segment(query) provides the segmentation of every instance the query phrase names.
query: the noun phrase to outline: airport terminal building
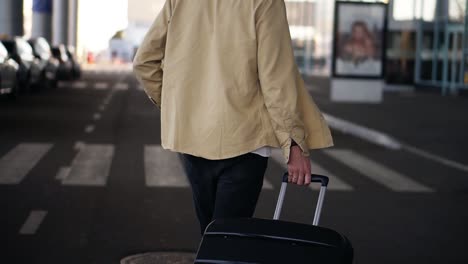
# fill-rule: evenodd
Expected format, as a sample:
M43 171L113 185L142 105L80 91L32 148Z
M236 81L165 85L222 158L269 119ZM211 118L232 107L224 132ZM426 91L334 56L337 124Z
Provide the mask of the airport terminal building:
M402 85L418 85L436 87L445 86L449 91L450 85L464 88L465 72L465 56L461 47L466 47L465 34L466 28L465 24L466 0L369 0L365 1L295 0L286 0L289 23L298 65L304 74L316 76L333 76L333 61L334 41L339 41L336 29L340 19L352 21L353 13L343 14L350 17L349 19L337 13L337 4L348 3L367 5L379 4L386 6L384 23L386 27L382 30L384 36L380 43L383 55L382 63L384 70L383 77L387 84Z

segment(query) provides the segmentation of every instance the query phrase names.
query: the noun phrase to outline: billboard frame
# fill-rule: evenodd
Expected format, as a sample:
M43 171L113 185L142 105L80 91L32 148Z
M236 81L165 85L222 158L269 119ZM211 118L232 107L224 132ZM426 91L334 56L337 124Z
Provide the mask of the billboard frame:
M332 60L331 64L332 68L331 75L334 78L364 79L383 79L385 75L386 63L386 56L388 25L388 4L380 2L359 2L341 1L337 0L339 1L335 1L334 13L334 17L332 49ZM337 73L337 60L338 48L339 20L340 16L339 11L340 6L345 6L347 5L354 6L358 5L365 6L372 6L376 7L378 6L383 9L384 16L382 17L383 21L382 25L381 48L381 53L379 57L381 64L381 73L378 75L350 74L343 74Z

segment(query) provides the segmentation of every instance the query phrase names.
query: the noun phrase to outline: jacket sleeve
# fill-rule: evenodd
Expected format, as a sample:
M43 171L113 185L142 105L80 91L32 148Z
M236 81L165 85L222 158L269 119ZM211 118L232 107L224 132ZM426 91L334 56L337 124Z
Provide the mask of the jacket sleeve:
M171 0L166 0L165 4L148 31L136 53L133 63L133 70L137 78L141 83L145 92L153 103L160 109L161 107L161 94L163 74L163 70L162 66L165 52L166 39L168 26L171 18Z
M306 132L298 106L298 90L300 87L300 79L296 78L300 75L295 60L294 56L284 0L264 0L257 8L255 14L256 19L258 74L261 89L274 131L283 152L286 164L289 160L291 141L294 140L302 150L302 155L306 157L310 155L306 142Z

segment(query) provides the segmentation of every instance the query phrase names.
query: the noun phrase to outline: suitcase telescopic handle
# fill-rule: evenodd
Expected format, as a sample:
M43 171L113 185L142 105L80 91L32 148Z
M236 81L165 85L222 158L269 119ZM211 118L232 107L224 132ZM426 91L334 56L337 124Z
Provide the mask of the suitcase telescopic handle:
M315 174L311 174L311 183L321 183L321 186L318 199L313 222L313 225L317 226L319 222L320 217L324 199L329 180L330 179L326 176ZM286 189L288 182L288 172L283 174L282 183L277 203L276 208L273 219L278 220L282 211L282 207L284 200Z
M311 174L311 182L317 183L320 182L322 186L328 187L329 178L326 176L314 174ZM283 182L287 183L288 181L288 175L290 175L286 172L287 173L284 173L282 181Z

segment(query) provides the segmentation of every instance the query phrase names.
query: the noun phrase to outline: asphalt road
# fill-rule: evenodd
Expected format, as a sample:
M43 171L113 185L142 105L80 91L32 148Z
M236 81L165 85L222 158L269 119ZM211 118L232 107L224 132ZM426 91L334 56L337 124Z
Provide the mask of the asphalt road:
M196 251L200 237L191 198L191 192L176 156L160 147L160 120L158 111L147 98L130 73L120 69L87 72L81 81L63 84L57 89L24 96L17 102L0 101L0 263L65 263L69 264L116 263L125 256L152 251ZM423 158L404 151L389 150L334 131L335 147L328 151L312 151L313 171L333 176L322 214L321 225L335 229L349 237L355 249L355 263L362 264L468 263L468 227L468 175L464 172ZM282 217L286 221L311 222L318 191L308 187L291 186L288 190ZM272 218L284 168L281 157L276 153L270 159L255 217Z

